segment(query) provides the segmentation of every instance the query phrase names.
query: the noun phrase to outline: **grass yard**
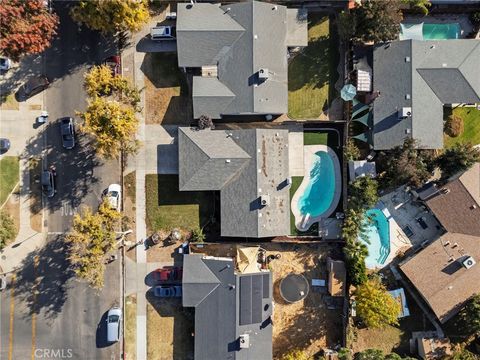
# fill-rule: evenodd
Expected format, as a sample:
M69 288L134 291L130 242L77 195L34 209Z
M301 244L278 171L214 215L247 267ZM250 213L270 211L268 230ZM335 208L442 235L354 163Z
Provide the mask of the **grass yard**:
M193 316L188 316L187 310L184 310L179 299L167 298L156 298L147 293L147 358L150 360L193 359L193 338L191 335L194 330L194 323Z
M15 96L12 92L11 94L3 95L2 96L0 102L0 109L3 110L19 110L19 104L17 100L16 101Z
M131 200L133 204L135 204L136 196L136 173L137 172L133 171L124 176L124 183L125 193Z
M9 195L15 188L19 181L19 157L15 156L4 156L0 161L0 206L4 204L7 199Z
M174 228L178 228L186 230L191 230L205 225L213 214L214 202L214 196L213 192L180 192L178 189L178 175L146 175L146 207L147 225L150 231L156 231L161 230L170 231Z
M176 54L156 53L146 53L141 69L145 75L145 98L146 124L175 124L188 125L191 120L191 102L185 77L183 73L179 70Z
M328 107L333 100L335 93L334 85L338 78L338 74L336 70L339 59L337 38L332 29L333 27L328 16L313 13L309 14L308 25L308 46L290 62L288 70L289 106L288 114L290 118L296 119L305 118L318 118Z
M451 147L457 143L464 143L469 142L475 145L480 144L480 111L473 107L461 107L453 109L453 114L458 116L462 118L464 122L464 132L460 136L453 138L446 135L444 136L445 148ZM446 110L445 112L448 117L449 112Z
M126 359L129 360L136 360L136 310L137 304L135 295L128 295L125 300L126 307L125 312L125 352L127 356Z

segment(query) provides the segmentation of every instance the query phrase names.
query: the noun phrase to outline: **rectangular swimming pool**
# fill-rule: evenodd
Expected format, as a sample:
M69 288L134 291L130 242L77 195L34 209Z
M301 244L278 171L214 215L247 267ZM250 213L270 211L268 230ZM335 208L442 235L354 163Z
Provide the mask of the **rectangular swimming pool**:
M428 23L410 24L402 23L401 25L400 40L414 39L415 40L439 40L456 39L460 38L461 30L459 23Z

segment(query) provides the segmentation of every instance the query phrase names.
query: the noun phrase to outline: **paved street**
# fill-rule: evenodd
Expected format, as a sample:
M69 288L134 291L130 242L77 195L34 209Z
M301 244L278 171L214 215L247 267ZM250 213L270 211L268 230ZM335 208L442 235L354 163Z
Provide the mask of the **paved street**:
M109 41L101 35L84 28L80 28L73 22L68 14L70 4L66 2L55 2L55 9L61 20L57 38L46 52L44 58L45 72L48 78L54 81L51 87L46 91L45 106L49 113L50 122L47 129L47 163L56 165L57 171L57 194L53 199L49 199L46 203L48 210L48 232L64 232L70 229L72 218L82 204L96 209L101 201L102 193L110 183L118 183L120 179L118 160L105 161L96 157L88 139L82 135L77 137L78 142L76 147L72 150L66 150L62 148L59 130L58 118L66 116L74 117L76 111L83 111L86 106L86 95L83 89L83 77L89 66L99 63L108 56L114 54L113 41Z
M68 271L61 240L51 237L46 247L38 254L38 258L27 258L21 271L17 272L9 288L0 293L0 359L40 359L45 349L71 351L73 359L119 359L120 344L109 345L106 342L105 313L110 307L119 302L120 290L119 286L120 270L120 262L116 261L107 266L105 288L99 294L85 284L77 282Z

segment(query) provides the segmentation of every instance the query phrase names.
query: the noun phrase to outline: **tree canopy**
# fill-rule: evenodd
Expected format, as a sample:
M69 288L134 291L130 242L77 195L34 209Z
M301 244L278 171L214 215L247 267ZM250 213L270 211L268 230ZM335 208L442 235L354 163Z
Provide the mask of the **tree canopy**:
M381 173L381 183L383 187L395 187L406 184L416 187L420 186L430 178L435 166L435 160L433 151L429 150L419 149L415 140L409 138L405 140L403 145L394 147L391 151L379 154L378 169Z
M0 53L17 62L23 55L36 54L42 52L50 46L52 38L55 35L59 20L57 15L50 13L42 0L3 0L0 9Z
M98 289L103 287L105 266L105 257L107 253L114 249L116 238L114 227L120 217L120 213L109 207L108 202L103 202L100 207L97 213L93 213L90 208L85 208L82 215L75 215L72 230L66 235L66 241L70 246L69 260L77 277L85 280L94 288Z
M400 0L384 0L380 1L374 0L363 1L353 9L352 14L355 19L351 24L355 24L355 36L364 41L382 42L396 39L400 30L400 23L402 20L402 14L400 10Z
M459 324L467 336L480 337L480 294L477 294L469 300L465 306L461 311L458 316L460 320Z
M0 250L2 250L7 244L15 239L16 234L16 230L13 218L4 210L0 210Z
M72 9L71 13L72 17L75 21L83 23L91 29L100 31L103 33L114 33L124 31L138 31L145 22L149 19L148 4L147 0L121 0L93 1L88 0L81 1Z
M376 180L369 175L356 178L349 186L348 192L349 196L349 206L357 209L366 208L370 208L374 206L378 201L378 184Z
M465 171L469 169L475 163L480 161L480 150L474 147L469 143L457 143L451 148L445 150L437 159L437 163L440 168L442 172L443 177L447 178L459 172Z
M366 326L370 328L380 328L385 326L398 324L398 316L401 310L400 304L389 294L379 279L375 277L358 286L355 292L356 297L357 311L358 316L362 319Z
M82 127L82 131L91 134L95 138L97 151L103 156L107 158L118 157L122 152L127 154L135 152L137 148L135 137L138 125L138 120L135 115L135 111L131 107L114 100L110 100L100 97L95 97L89 100L87 108L85 112L79 114L84 121L84 125Z

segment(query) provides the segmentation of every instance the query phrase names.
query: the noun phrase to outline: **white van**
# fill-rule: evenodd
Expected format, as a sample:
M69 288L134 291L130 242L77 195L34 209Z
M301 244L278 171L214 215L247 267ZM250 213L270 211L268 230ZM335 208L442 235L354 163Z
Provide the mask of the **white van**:
M174 40L175 38L173 34L173 27L171 26L157 26L152 28L151 27L150 35L151 39L155 41L162 40Z
M112 343L119 341L121 333L121 329L122 311L119 307L113 307L108 311L107 318L106 323L107 321L107 342Z

